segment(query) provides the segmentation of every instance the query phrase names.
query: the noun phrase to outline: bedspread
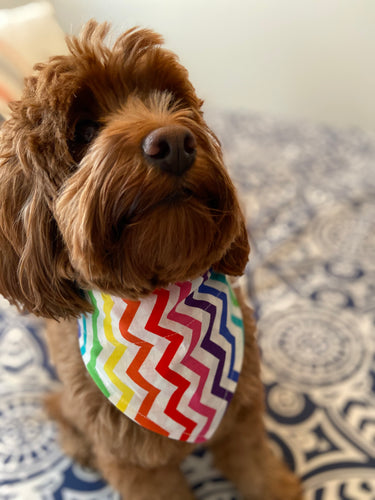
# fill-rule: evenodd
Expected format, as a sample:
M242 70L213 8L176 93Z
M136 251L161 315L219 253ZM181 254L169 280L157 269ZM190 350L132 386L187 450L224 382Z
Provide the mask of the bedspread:
M248 223L252 250L245 283L258 320L259 329L258 338L262 356L262 375L266 390L267 428L276 453L280 453L303 480L308 500L374 500L375 493L375 137L357 129L343 130L303 123L287 122L257 115L232 113L211 113L209 119L222 141L227 165L238 188ZM94 472L83 468L64 455L57 442L56 425L46 417L42 404L43 395L58 383L47 357L43 335L43 322L31 316L20 315L2 299L0 303L0 500L84 500L119 499L118 495ZM210 454L201 449L184 461L183 470L200 500L233 500L239 498L234 489L212 466Z

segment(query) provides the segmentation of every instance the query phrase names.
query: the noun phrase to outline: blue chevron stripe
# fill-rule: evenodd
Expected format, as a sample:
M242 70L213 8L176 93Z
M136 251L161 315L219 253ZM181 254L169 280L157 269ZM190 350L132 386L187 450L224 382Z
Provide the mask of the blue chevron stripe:
M237 383L239 376L239 372L234 369L235 360L236 344L235 337L230 332L227 326L228 315L227 314L228 308L228 304L227 297L225 293L219 290L209 286L204 282L203 282L199 288L198 291L202 293L206 293L215 297L219 298L223 303L222 312L220 319L220 333L227 341L231 345L230 360L230 368L228 378ZM223 283L222 279L219 278L224 275L219 275L215 273L212 273L211 278L212 279ZM228 283L225 284L229 287Z
M86 318L83 314L81 318L82 322L82 326L80 321L78 322L79 330L79 337L83 336L81 348L80 349L82 356L86 353L87 341L87 329Z

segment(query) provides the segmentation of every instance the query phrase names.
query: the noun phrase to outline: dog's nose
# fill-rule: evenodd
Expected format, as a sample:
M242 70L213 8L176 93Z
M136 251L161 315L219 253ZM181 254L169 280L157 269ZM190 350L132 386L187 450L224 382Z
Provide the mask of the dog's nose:
M187 171L193 164L195 160L197 143L193 133L187 127L174 125L162 127L154 130L143 139L142 147L144 154L149 162L163 170L178 176Z

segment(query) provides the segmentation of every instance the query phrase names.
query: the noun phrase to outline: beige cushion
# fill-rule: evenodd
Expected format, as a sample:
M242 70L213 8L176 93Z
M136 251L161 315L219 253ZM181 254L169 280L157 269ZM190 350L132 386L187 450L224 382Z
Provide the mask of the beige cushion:
M67 52L64 40L64 35L55 18L52 6L47 1L31 2L18 8L0 10L0 113L6 117L8 113L7 103L11 100L18 98L22 90L24 77L30 73L35 63L46 60L52 55Z

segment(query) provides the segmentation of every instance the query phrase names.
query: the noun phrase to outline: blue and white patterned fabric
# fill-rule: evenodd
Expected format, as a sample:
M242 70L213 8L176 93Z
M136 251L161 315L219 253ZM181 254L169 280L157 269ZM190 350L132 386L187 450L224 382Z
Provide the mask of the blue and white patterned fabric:
M222 141L232 176L239 189L251 232L252 254L246 282L258 319L267 407L266 424L276 452L281 454L303 479L307 500L375 500L375 137L358 130L339 130L300 123L288 123L251 115L211 115L210 120ZM4 301L0 301L0 500L114 500L120 498L97 474L74 463L63 454L57 443L55 424L47 418L42 405L43 395L58 383L48 360L44 343L42 322L32 317L19 315ZM200 500L239 500L233 487L212 467L210 455L202 450L187 459L182 468Z

